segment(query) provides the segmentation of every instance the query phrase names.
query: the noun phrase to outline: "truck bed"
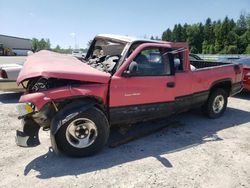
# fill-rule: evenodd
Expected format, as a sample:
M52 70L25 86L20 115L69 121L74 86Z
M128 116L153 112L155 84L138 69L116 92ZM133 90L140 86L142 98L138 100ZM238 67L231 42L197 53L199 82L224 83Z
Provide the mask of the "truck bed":
M209 61L200 60L196 60L194 61L190 61L190 64L194 66L196 69L200 69L204 68L213 67L227 65L231 65L232 63L225 62Z

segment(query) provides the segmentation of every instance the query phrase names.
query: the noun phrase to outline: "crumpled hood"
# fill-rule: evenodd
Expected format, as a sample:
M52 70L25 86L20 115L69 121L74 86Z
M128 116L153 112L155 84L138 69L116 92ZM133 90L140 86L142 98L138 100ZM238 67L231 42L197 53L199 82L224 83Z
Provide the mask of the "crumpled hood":
M110 74L105 72L100 71L94 68L71 56L57 53L45 50L36 53L28 57L16 81L18 85L23 81L31 78L41 76L47 78L57 78L77 80L82 81L102 83L108 83L110 78Z

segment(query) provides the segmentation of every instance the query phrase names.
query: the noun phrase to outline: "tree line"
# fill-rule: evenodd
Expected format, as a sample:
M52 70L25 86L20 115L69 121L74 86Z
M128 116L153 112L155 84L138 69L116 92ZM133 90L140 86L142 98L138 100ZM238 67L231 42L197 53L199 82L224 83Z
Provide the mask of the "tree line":
M203 23L189 24L185 23L184 25L178 24L174 25L173 29L169 28L163 32L162 36L162 40L166 41L179 42L189 42L190 51L193 53L214 54L250 54L250 15L241 14L239 18L235 21L226 17L222 20L213 21L208 17L203 25ZM151 39L155 39L152 36Z
M173 29L168 28L162 33L162 37L160 39L157 35L156 37L151 36L151 39L156 40L160 40L176 42L188 42L190 48L190 52L194 53L211 54L250 54L250 14L241 14L239 18L235 22L233 19L229 19L227 16L222 20L213 21L208 17L203 25L203 23L189 24L185 23L184 25L180 24L175 24ZM51 44L49 39L40 39L32 38L32 47L34 52L39 51L44 49L53 51L61 53L70 53L74 50L70 47L66 49L62 48L58 45L54 48L51 48ZM87 50L88 49L79 49L86 53ZM89 46L91 41L90 40L88 44Z
M32 38L32 50L33 52L37 52L41 50L50 50L55 52L68 54L72 53L73 49L69 46L69 48L62 48L58 45L57 44L55 48L52 48L51 46L50 39L43 39L45 38L40 39L40 40L36 38ZM83 48L79 49L83 52L85 52L88 50L86 49L81 49Z

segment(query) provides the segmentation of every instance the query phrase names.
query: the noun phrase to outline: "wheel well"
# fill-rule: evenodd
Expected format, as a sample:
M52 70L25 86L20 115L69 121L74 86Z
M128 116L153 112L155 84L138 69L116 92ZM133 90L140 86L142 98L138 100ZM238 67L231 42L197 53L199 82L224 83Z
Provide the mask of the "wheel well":
M80 103L84 101L94 102L94 106L99 109L103 111L106 115L107 113L107 109L105 105L102 100L96 97L78 97L76 98L72 98L61 100L56 101L56 102L58 105L59 110L65 107L65 106L75 102L79 102Z
M229 97L231 90L232 86L232 82L229 80L225 81L218 82L214 84L213 85L210 89L210 93L211 93L215 90L219 88L224 89L227 93Z

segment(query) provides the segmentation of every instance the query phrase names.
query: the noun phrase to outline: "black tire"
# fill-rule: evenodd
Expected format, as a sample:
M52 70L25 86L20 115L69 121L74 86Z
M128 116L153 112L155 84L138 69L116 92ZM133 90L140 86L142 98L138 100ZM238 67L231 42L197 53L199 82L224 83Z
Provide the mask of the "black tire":
M55 136L55 140L58 148L62 153L67 155L71 157L84 157L93 155L100 151L104 146L107 142L109 136L109 132L110 130L108 121L105 115L102 111L97 108L93 107L91 107L91 108L83 112L82 112L72 119L64 124L58 131ZM67 129L70 124L72 127L72 122L77 121L82 118L88 119L91 121L95 124L97 130L97 134L92 144L86 147L82 148L75 147L68 141L69 137L65 136L68 134Z
M224 113L226 109L228 100L228 96L227 92L223 89L217 89L213 91L212 92L209 96L208 100L207 101L203 107L203 111L209 118L213 119L221 117ZM219 100L220 101L219 99L223 100L225 102L221 102L224 104L217 105L222 107L217 109L219 110L216 110L216 106L214 109L213 105L217 106L214 104L216 103L215 100Z

